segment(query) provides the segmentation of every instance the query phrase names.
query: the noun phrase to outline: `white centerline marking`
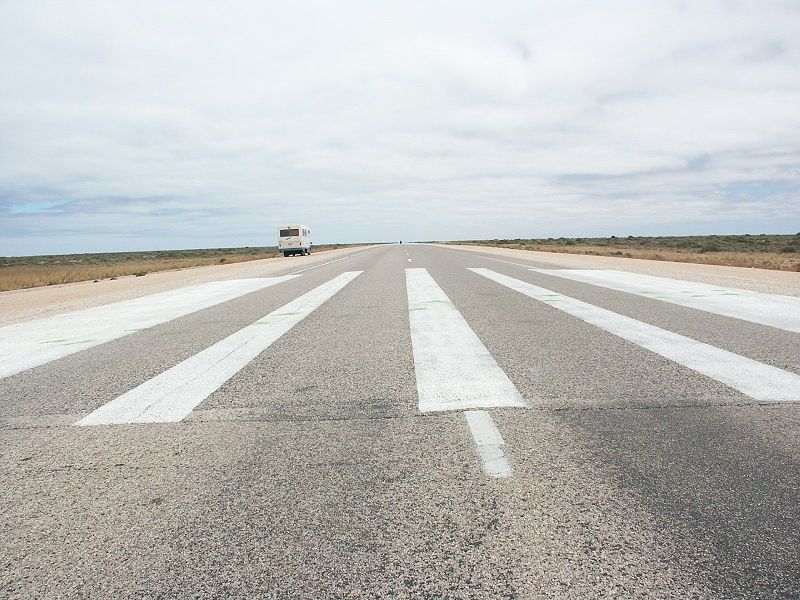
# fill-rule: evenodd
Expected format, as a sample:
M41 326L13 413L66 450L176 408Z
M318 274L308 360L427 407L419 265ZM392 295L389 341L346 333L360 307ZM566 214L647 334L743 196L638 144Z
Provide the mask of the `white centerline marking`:
M800 400L800 376L783 370L628 317L484 268L470 268L471 271L569 314L724 384L758 401L785 401Z
M612 270L576 270L531 268L532 271L650 298L793 332L800 332L800 298L718 286L700 283Z
M89 348L175 319L192 313L295 278L296 274L278 277L215 281L150 295L0 328L0 379Z
M473 410L463 412L473 439L475 447L485 473L490 477L501 478L510 476L512 471L505 452L503 439L491 417L485 410Z
M406 275L410 326L420 412L504 406L525 406L525 402L515 387L453 304L424 268L407 268Z
M284 334L358 276L362 271L344 273L308 292L246 327L100 407L74 424L81 426L110 424L165 422L176 422L181 420L198 405Z

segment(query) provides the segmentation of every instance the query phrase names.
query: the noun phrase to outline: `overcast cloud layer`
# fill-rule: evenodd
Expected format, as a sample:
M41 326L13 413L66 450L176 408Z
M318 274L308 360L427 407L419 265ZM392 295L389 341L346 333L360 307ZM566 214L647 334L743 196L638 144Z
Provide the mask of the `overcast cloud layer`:
M378 240L800 231L800 3L784 2L398 2L390 9L385 2L137 2L0 2L0 255L274 244L275 226L308 222L317 242Z

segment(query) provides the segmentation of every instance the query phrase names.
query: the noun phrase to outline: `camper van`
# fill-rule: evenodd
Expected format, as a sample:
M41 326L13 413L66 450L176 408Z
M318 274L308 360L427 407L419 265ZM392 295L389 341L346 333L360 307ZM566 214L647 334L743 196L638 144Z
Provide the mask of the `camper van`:
M304 225L290 225L278 228L278 251L283 253L285 257L296 255L307 255L311 253L311 243L310 230Z

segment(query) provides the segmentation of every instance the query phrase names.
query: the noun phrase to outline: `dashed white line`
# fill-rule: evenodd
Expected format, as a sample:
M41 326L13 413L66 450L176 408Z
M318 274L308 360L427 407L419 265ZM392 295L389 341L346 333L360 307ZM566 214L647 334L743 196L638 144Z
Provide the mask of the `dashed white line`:
M471 271L569 314L735 389L748 396L759 401L785 401L800 400L800 376L795 374L666 330L514 278L483 268L472 268Z
M293 279L296 275L277 277L216 281L145 296L133 299L0 328L0 379L89 348L175 319L265 288Z
M176 422L181 420L206 398L274 342L359 275L361 271L344 273L308 292L246 327L100 407L74 424L81 426L112 424L158 422Z
M536 272L611 289L756 323L792 332L800 332L800 298L711 285L700 283L612 270L575 270L530 268Z
M505 452L505 445L502 437L491 417L485 410L473 410L463 412L472 436L475 447L485 473L490 477L499 478L511 476L512 470Z
M525 402L515 387L453 304L424 268L407 268L406 276L413 353L419 401L419 410L423 412L504 406L525 406Z

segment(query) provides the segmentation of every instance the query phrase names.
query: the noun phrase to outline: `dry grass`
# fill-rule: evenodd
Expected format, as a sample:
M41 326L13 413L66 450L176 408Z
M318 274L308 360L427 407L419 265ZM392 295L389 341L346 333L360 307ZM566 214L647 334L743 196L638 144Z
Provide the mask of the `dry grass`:
M199 258L193 259L137 261L113 265L87 265L81 266L59 265L19 265L0 268L0 291L93 280L107 279L129 275L143 275L154 272L220 264L220 259ZM226 258L223 264L253 260L257 258L248 256Z
M0 291L28 288L84 281L107 279L131 275L142 276L148 273L202 266L236 263L280 256L275 248L242 248L238 249L221 249L120 253L23 257L0 257ZM331 249L344 245L315 246L315 251Z
M763 235L755 236L745 235L741 236L713 236L626 238L564 238L541 240L479 240L448 243L479 245L550 252L631 258L742 267L748 267L788 271L800 271L800 235Z

